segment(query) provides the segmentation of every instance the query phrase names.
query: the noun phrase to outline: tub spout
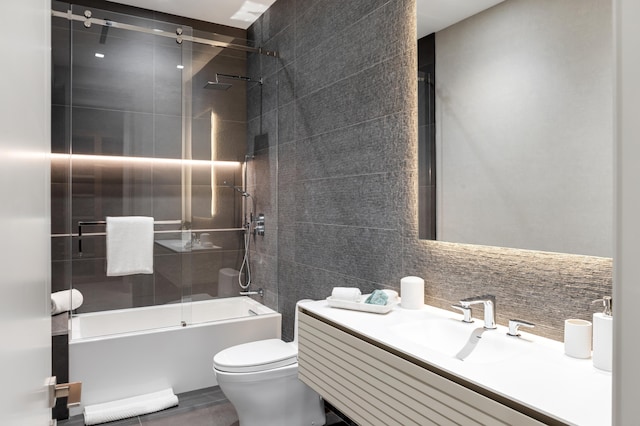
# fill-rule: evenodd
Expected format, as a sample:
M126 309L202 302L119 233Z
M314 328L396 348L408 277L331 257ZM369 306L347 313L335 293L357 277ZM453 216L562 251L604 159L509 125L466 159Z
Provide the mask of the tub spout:
M242 291L238 294L245 296L255 295L259 295L260 297L264 297L264 290L261 288L260 288L256 291Z

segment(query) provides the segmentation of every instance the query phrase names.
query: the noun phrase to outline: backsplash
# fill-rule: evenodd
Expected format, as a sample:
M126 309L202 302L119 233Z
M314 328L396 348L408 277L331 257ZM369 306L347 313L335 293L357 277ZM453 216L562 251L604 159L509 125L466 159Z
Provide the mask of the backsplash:
M446 309L461 298L484 294L496 294L496 309L498 323L506 325L509 319L522 319L536 324L535 328L526 331L557 340L563 341L564 319L579 318L590 320L593 313L601 310L600 305L591 305L591 301L611 294L612 282L612 259L522 250L504 248L409 240L405 243L406 265L405 273L423 276L425 280L425 303ZM474 317L482 319L482 307L474 310Z
M258 44L280 52L281 58L248 57L249 75L264 75L262 107L249 109L249 140L252 145L257 135L267 135L268 145L256 145L255 160L249 163L249 192L256 195L257 211L267 213L267 235L256 238L252 255L255 283L277 293L278 309L283 315L283 337L292 338L295 301L304 298L322 299L330 295L333 286L357 286L364 292L383 287L398 289L402 276L417 275L426 279L425 302L445 308L462 298L487 293L496 294L498 322L504 324L513 317L537 323L532 332L561 341L565 318L589 318L596 308L590 306L591 301L611 292L611 259L426 241L417 239L417 84L416 77L415 2L411 0L356 0L347 2L335 0L278 0L247 32ZM482 308L474 309L474 316L481 318ZM267 298L266 303L275 303L275 297Z

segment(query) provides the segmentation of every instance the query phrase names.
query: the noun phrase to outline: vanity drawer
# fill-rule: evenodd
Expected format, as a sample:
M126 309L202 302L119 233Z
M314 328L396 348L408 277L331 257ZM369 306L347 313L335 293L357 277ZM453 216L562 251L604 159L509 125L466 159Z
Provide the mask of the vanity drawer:
M521 426L546 424L439 375L411 361L301 311L299 315L299 377L329 402L358 424L365 425L517 425Z

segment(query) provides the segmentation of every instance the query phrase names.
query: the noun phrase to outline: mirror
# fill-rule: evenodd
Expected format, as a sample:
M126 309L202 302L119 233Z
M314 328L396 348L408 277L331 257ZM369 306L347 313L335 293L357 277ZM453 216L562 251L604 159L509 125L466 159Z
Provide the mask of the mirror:
M423 73L419 75L419 104L429 110L419 120L420 216L421 238L434 237L424 230L434 229L436 240L606 257L613 256L613 73L612 6L609 0L565 0L558 2L531 0L506 0L457 23L445 23L433 36L435 66L433 75L424 74L425 60L419 60ZM467 0L448 3L435 0L418 0L418 16L451 16L442 7L476 2ZM417 44L424 49L426 39Z

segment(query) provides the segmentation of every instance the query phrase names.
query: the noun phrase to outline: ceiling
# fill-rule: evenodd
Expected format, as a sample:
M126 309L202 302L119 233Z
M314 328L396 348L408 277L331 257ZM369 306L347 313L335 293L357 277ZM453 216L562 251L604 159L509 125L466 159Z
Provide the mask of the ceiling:
M137 7L205 21L221 24L238 28L246 29L265 11L276 1L274 0L110 0L111 2L123 4Z
M443 29L504 1L505 0L416 0L417 4L417 38L421 38L432 33Z
M276 0L130 0L110 0L114 2L200 20L221 24L244 29L248 28ZM433 32L438 31L505 0L416 0L418 20L417 25L418 39Z

